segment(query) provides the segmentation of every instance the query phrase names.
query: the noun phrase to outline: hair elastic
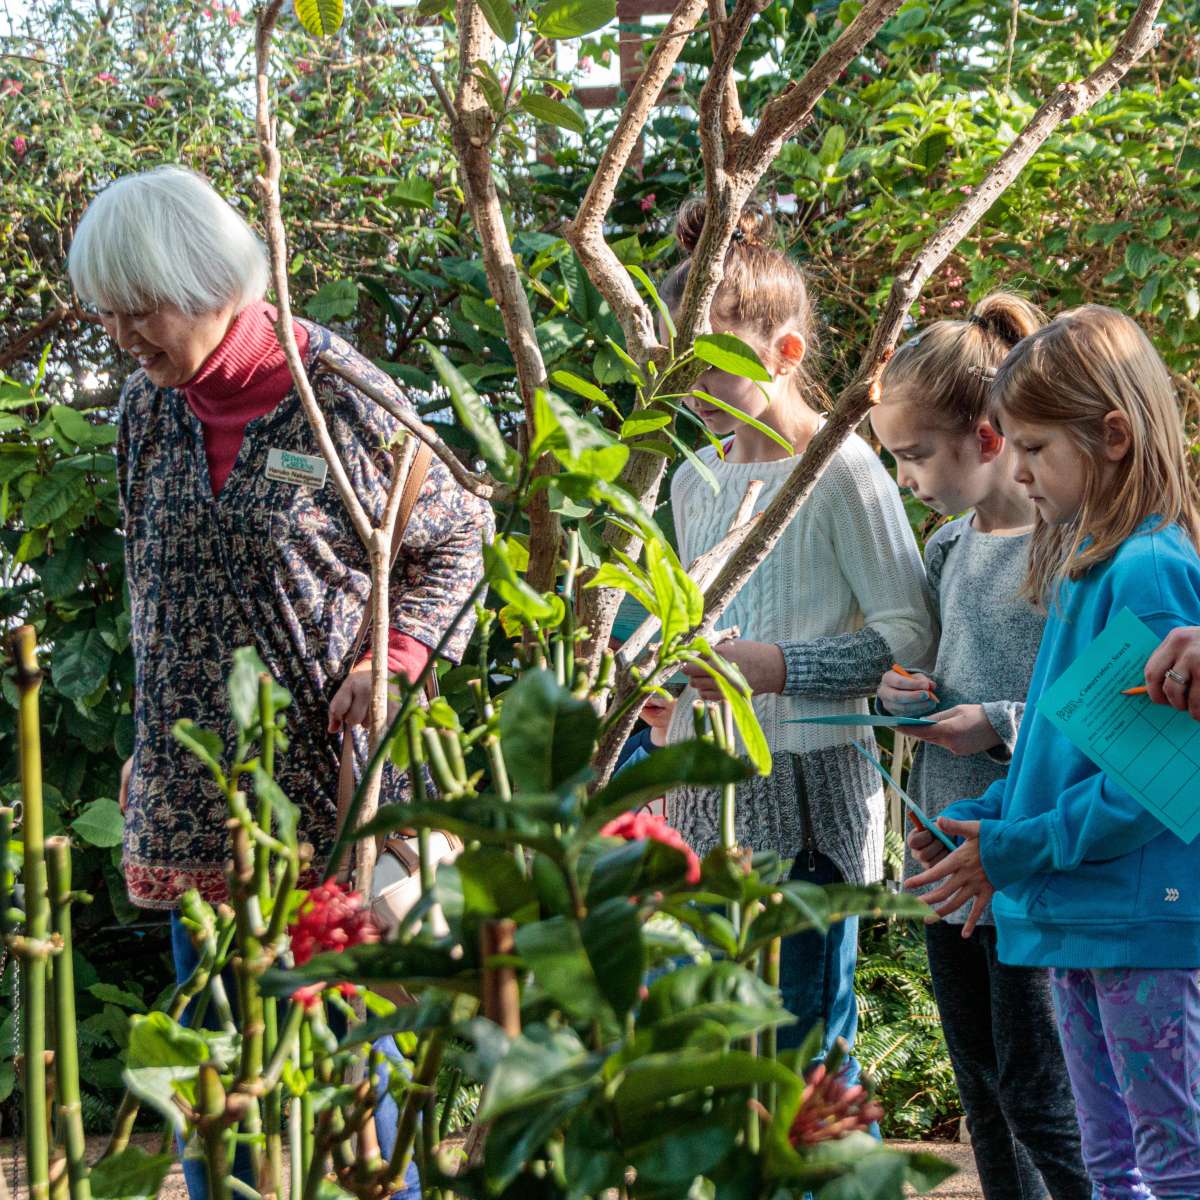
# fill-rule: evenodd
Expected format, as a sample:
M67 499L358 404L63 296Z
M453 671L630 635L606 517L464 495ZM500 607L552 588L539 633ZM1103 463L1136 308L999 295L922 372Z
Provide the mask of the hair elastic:
M736 227L732 234L731 242L740 244L745 243L747 240L745 233L740 227Z
M975 325L985 332L990 332L990 325L986 318L981 317L977 314L973 313L967 318L969 324Z
M975 365L969 369L969 373L974 376L988 382L992 381L996 378L997 370L995 367L987 367Z

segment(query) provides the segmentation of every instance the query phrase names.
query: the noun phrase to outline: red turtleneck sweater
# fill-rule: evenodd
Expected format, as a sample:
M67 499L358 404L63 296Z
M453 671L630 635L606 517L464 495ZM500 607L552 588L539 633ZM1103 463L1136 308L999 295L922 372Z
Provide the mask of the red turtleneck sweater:
M271 412L292 388L292 378L274 329L276 309L260 300L249 305L237 315L224 339L183 390L188 406L202 424L211 485L214 497L219 494L236 462L248 422ZM389 671L413 679L423 670L429 656L429 648L413 638L392 628L389 632ZM309 341L307 330L296 322L293 327L299 351L303 357ZM369 651L361 661L369 661Z

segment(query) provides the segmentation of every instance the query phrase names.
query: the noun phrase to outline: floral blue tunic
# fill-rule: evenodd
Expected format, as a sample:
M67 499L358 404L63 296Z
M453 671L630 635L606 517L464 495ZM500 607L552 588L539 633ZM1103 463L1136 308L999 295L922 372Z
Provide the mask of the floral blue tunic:
M157 388L138 370L123 388L119 421L118 472L125 527L135 669L135 741L124 838L124 867L130 898L140 907L170 909L190 887L212 901L226 897L225 865L230 853L224 800L203 766L170 733L176 720L188 718L234 744L226 686L234 649L251 644L294 700L286 713L289 748L277 758L277 781L301 810L301 838L313 844L318 867L326 860L335 832L340 736L327 733L329 704L346 670L370 591L369 561L330 478L318 489L267 477L269 450L320 454L294 388L271 413L250 422L232 472L216 498L211 493L202 427L179 390ZM494 528L488 506L462 489L435 457L408 526L389 589L391 626L433 648L451 626L482 572L482 547ZM304 364L351 483L373 523L381 521L393 464L385 448L400 426L395 419L337 375L318 356L345 360L387 385L386 376L331 331L304 322L310 336ZM467 616L457 623L442 654L458 662L465 648L474 618ZM381 803L405 800L407 779L387 767Z

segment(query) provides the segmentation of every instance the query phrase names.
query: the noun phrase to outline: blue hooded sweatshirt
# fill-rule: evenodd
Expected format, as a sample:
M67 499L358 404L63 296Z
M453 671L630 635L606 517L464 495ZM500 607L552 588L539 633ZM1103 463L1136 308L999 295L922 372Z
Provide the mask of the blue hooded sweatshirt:
M1110 779L1036 710L1037 701L1118 613L1127 606L1161 638L1175 627L1200 625L1200 559L1186 534L1175 524L1156 530L1151 518L1109 558L1078 580L1063 583L1057 604L1052 602L1010 771L979 799L958 801L943 814L957 820L980 820L980 850L984 870L997 892L993 902L1000 960L1009 965L1073 968L1200 968L1200 838L1188 846Z

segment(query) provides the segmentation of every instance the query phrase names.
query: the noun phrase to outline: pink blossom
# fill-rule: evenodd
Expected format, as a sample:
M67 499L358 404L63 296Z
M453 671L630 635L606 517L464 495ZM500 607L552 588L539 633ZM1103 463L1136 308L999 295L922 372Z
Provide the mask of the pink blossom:
M24 86L23 82L9 78L5 78L0 86L0 96L15 96L20 94L23 90Z
M965 303L963 299L953 299L948 302L948 307L953 310L957 310L963 308Z
M971 185L961 185L958 189L961 193L968 196L973 194L974 190Z
M152 93L146 96L145 101L146 106L153 110L161 108L164 102L161 96L155 93Z
M18 160L24 157L28 148L28 144L25 138L21 135L17 135L12 138L11 146L15 156Z
M610 50L606 49L601 55L601 63L606 66L610 64L612 56Z
M95 77L95 81L104 84L116 84L118 81L116 76L109 72L100 72Z
M656 193L649 193L640 200L640 207L643 212L649 212L653 210L656 200Z
M699 883L701 876L701 865L698 857L679 832L667 824L661 816L643 812L635 813L629 812L607 823L600 831L600 835L622 838L627 841L652 840L680 851L684 855L687 865L686 881L691 884Z
M593 59L588 55L584 55L579 58L577 66L583 74L590 74L594 67Z
M207 19L212 19L214 15L212 8L206 8L202 10L202 15Z
M239 25L242 21L242 14L232 5L225 9L226 19L229 25L234 26Z

